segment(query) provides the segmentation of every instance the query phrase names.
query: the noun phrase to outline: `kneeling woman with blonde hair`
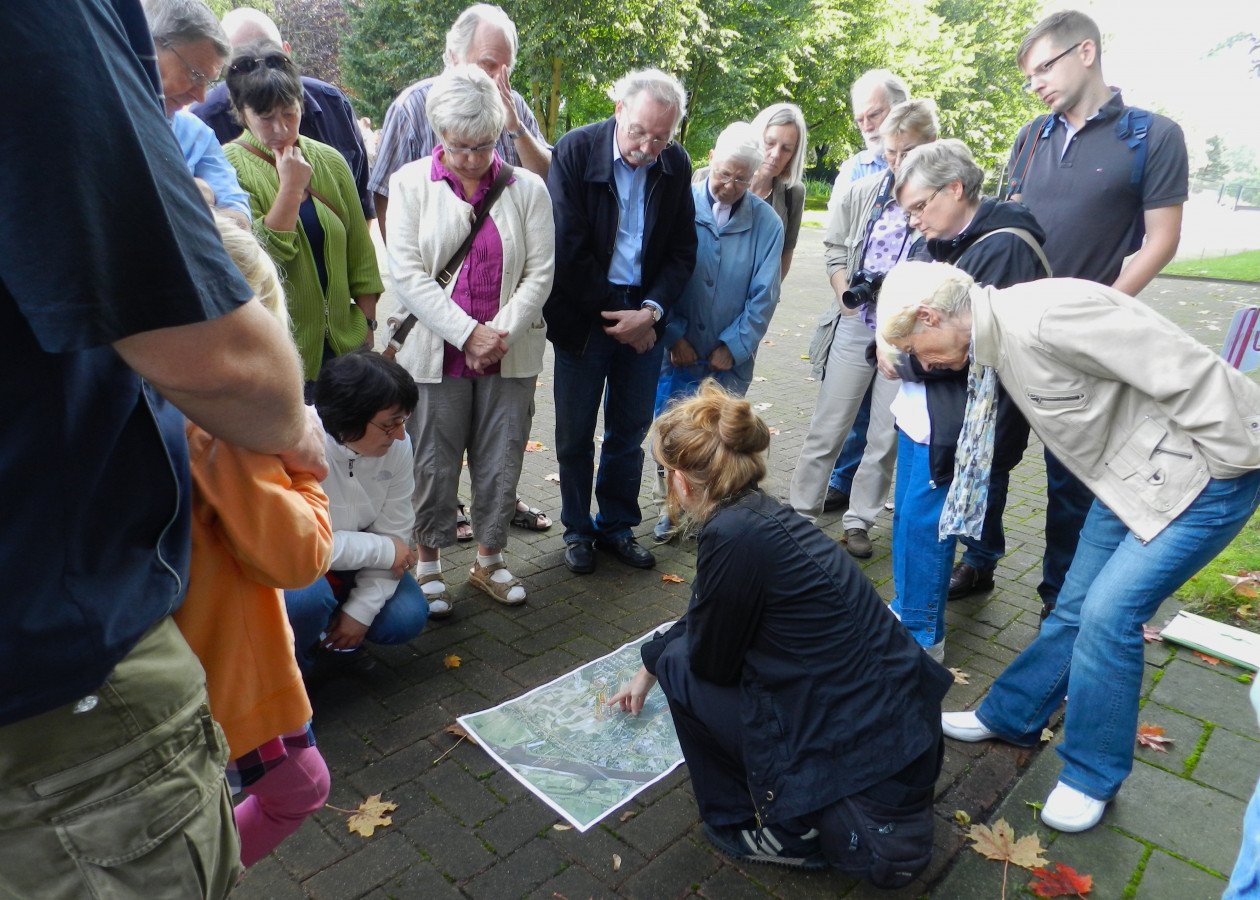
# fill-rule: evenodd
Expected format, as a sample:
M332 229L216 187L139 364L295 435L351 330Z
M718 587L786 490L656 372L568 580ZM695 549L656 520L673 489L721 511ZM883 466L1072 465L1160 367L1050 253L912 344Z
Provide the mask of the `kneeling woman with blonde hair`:
M697 396L670 408L655 422L652 448L665 470L670 504L698 526L696 574L691 602L683 618L642 646L643 668L608 702L636 715L657 681L668 699L709 841L734 858L809 868L833 867L884 888L905 886L927 867L932 852L932 791L944 753L938 711L952 680L947 672L923 653L843 549L790 508L761 490L770 430L745 402L706 380Z

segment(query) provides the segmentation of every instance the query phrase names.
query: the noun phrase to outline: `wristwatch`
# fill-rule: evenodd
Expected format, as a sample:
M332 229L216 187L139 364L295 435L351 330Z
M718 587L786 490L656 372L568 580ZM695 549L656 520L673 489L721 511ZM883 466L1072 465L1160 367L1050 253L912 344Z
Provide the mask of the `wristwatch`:
M524 129L515 131L511 130L506 130L507 134L510 139L514 140L520 137L524 134Z
M658 304L651 302L646 302L641 305L640 309L646 309L650 311L652 316L653 322L655 324L659 322L663 315L663 310Z
M369 331L375 332L377 328L378 324L377 320L369 317L365 317Z

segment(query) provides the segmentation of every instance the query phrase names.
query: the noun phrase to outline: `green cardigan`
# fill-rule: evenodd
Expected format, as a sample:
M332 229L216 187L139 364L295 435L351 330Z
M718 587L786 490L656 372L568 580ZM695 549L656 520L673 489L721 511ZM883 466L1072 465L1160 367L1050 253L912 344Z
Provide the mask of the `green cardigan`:
M322 292L312 250L299 218L295 231L275 231L262 222L275 201L280 183L275 167L234 142L224 145L224 152L236 170L241 187L249 194L257 236L281 272L293 326L294 338L302 358L306 380L318 377L325 338L337 356L362 346L368 332L366 318L350 300L364 294L379 294L383 289L375 252L351 172L338 150L301 135L298 146L312 169L311 187L337 207L335 212L319 200L315 200L317 215L325 234L325 265L328 275L327 295ZM270 157L272 153L246 130L240 138Z

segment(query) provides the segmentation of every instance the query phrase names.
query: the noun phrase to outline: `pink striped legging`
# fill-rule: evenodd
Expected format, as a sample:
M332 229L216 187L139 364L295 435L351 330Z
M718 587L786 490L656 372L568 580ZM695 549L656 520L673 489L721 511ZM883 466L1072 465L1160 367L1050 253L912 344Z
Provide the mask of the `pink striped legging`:
M317 746L302 748L288 748L288 758L245 789L246 799L235 807L234 814L240 838L242 864L248 867L269 855L284 839L297 830L305 819L323 806L329 793L330 779L327 766Z

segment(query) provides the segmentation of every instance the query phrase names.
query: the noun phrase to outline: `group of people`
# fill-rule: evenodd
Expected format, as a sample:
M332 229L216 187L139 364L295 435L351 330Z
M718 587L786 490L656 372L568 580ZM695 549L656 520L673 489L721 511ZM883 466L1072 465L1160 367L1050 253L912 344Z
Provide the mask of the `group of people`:
M1021 131L1010 159L1011 197L983 198L984 175L962 142L939 138L935 108L883 69L854 84L852 110L868 146L841 167L824 242L836 300L815 342L820 396L786 504L765 493L767 428L743 398L799 237L808 131L799 107L780 102L722 130L703 169L674 140L687 106L683 84L659 70L632 71L613 85L614 115L547 143L510 77L517 50L516 26L493 5L465 9L448 33L444 72L408 87L390 107L371 169L352 107L335 87L300 75L273 22L251 9L217 20L199 0L16 0L0 67L54 75L4 99L9 122L46 123L57 98L94 92L61 141L34 145L6 132L0 312L16 345L6 357L13 432L42 437L5 442L0 478L15 530L3 553L18 589L4 606L12 627L0 664L0 805L21 815L0 817L0 893L64 896L139 892L220 896L326 800L329 772L314 743L304 676L322 661L367 667L363 642L404 643L453 608L440 560L468 524L457 487L467 457L476 557L467 582L507 607L528 597L503 556L511 523L550 524L516 494L547 340L552 343L566 566L579 576L594 571L597 550L638 569L656 562L636 538L646 438L656 465L657 541L696 537L696 577L686 615L643 647L643 669L608 701L633 714L658 683L670 705L709 841L737 859L840 870L886 888L909 884L931 859L933 792L947 737L1031 744L1068 694L1062 776L1041 815L1065 832L1094 826L1129 771L1141 673L1141 625L1168 592L1230 540L1260 503L1260 389L1132 298L1175 251L1186 187L1185 144L1174 122L1127 106L1103 81L1098 27L1081 13L1057 13L1036 26L1019 49L1019 66L1052 112ZM1006 483L1032 427L1046 447L1049 483L1043 629L976 710L943 714L946 599L993 587ZM893 605L886 607L852 559L873 553L869 535L896 463ZM368 222L377 218L397 309L377 321L383 285ZM845 504L845 548L827 538L811 520ZM594 436L601 408L605 427L597 475Z

